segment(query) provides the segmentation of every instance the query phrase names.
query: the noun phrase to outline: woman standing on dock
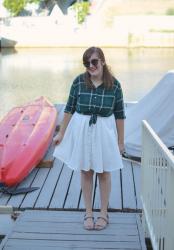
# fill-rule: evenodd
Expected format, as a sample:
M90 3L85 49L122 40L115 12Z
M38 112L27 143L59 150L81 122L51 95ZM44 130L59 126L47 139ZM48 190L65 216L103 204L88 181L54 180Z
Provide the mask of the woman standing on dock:
M72 169L81 171L81 186L86 209L84 220L84 228L88 230L101 230L105 228L109 222L108 213L107 213L109 198L111 187L111 176L110 172L122 168L123 166L121 155L124 149L124 120L125 118L123 96L120 84L111 74L106 63L103 51L97 47L91 47L86 50L83 55L83 63L86 69L86 72L76 77L72 85L67 103L64 112L64 117L58 133L54 138L54 141L57 145L54 152L55 157L63 161L66 165ZM93 216L92 205L93 176L94 172L98 174L100 191L101 207L100 214L95 223Z

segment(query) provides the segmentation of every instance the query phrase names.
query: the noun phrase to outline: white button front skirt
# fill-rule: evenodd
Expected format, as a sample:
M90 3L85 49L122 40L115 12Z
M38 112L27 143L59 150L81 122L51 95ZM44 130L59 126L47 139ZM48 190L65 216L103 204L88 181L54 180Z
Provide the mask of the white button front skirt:
M119 151L117 133L115 120L114 115L107 117L102 117L98 116L96 124L89 125L90 116L81 114L75 112L72 117L65 132L64 137L61 143L56 146L53 156L59 159L63 162L70 168L73 170L78 171L82 170L87 171L92 170L97 173L110 172L119 169L123 168L123 164L121 156Z

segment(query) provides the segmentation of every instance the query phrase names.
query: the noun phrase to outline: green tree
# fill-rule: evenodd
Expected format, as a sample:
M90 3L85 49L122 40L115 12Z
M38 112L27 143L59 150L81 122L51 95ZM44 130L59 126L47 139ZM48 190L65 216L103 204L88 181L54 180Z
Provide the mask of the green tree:
M4 7L14 16L18 15L25 7L28 3L38 3L42 0L4 0L3 3Z
M174 8L169 8L166 12L167 15L174 15Z
M75 11L77 15L77 20L79 24L82 24L85 20L86 16L89 14L89 10L90 4L88 1L79 1L81 2L76 2L72 7Z

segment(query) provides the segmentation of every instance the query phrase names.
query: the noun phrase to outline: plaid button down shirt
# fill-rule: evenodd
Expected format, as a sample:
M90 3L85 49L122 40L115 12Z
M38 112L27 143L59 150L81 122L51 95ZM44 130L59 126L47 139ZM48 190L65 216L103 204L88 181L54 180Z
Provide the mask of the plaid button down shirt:
M96 88L87 88L87 87L84 81L84 74L80 74L74 81L71 87L69 96L64 112L73 114L75 111L82 114L91 115L91 119L90 123L96 123L97 117L98 116L102 116L106 117L111 115L114 114L116 120L117 119L125 119L125 115L123 97L121 86L119 82L114 78L114 85L112 89L106 89L103 84L100 85Z

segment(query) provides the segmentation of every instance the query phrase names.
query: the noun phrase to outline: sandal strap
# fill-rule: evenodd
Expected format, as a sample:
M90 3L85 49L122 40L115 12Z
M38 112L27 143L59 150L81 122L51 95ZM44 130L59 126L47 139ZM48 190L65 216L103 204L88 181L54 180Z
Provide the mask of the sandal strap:
M109 222L109 218L107 214L107 217L101 216L97 217L97 221L99 219L103 219L108 225Z
M94 217L93 216L89 216L85 215L84 217L84 221L88 220L86 219L90 219L94 220Z

